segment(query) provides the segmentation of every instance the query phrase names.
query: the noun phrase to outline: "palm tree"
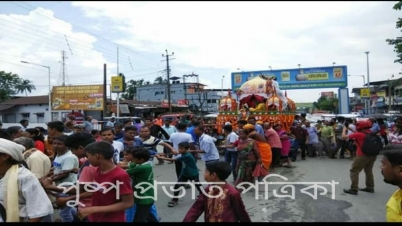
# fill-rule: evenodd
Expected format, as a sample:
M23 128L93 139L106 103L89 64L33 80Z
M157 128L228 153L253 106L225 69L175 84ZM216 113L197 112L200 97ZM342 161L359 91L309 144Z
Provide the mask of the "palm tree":
M166 84L167 83L167 79L162 77L163 76L159 76L155 78L154 83L155 84Z
M144 79L136 80L131 79L131 80L127 82L127 86L126 91L123 95L122 93L122 98L128 99L131 100L136 100L136 90L137 92L136 88L145 85L147 85L152 84L148 81L144 81Z
M20 83L16 85L16 89L18 92L19 93L24 93L25 91L26 97L28 92L30 93L34 90L36 90L36 88L32 83L32 81L26 79L22 79L18 82Z

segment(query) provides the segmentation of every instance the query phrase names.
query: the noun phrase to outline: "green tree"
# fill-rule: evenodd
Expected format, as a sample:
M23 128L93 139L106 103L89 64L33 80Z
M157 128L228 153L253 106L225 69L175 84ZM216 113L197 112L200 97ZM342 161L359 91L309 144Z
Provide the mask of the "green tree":
M10 72L0 71L0 102L2 102L21 92L27 91L30 92L35 89L35 88L30 80L26 80L22 79L16 74L14 74ZM26 88L21 88L24 87Z
M30 80L22 79L20 84L15 87L17 89L18 93L25 93L27 97L28 92L30 93L34 90L36 90L36 88L32 83Z
M390 45L394 46L394 53L395 51L397 55L397 59L393 62L398 63L402 63L402 37L397 37L394 39L386 39L386 42ZM393 8L395 10L401 10L402 6L402 1L400 1L394 5ZM397 22L396 23L396 28L398 29L402 29L402 18L398 18Z
M338 105L338 98L329 98L325 96L321 96L317 101L318 102L313 102L316 104L314 104L316 109L319 110L331 111L332 112L337 113Z
M131 80L128 81L126 85L126 92L121 95L122 98L131 100L135 100L138 98L136 97L137 87L139 87L144 85L148 85L151 83L148 81L144 81L144 79L136 80L131 79Z

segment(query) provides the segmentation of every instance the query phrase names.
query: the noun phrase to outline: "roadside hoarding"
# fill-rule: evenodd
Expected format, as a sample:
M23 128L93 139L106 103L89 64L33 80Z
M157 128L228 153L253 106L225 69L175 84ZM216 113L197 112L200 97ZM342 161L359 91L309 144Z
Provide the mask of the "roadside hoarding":
M369 88L364 88L360 89L360 97L363 98L369 98L370 96L370 92Z
M52 110L99 110L99 111L103 110L103 103L104 105L103 96L103 85L83 85L81 86L54 86L52 90Z
M301 89L324 88L343 88L347 87L347 66L335 66L333 67L302 68L292 69L270 70L259 71L239 72L235 72L231 74L232 84L232 90L237 90L235 89L240 88L242 84L255 77L261 75L268 77L274 77L279 84L281 90Z
M120 93L125 92L125 77L123 76L112 76L111 79L111 92L114 93Z

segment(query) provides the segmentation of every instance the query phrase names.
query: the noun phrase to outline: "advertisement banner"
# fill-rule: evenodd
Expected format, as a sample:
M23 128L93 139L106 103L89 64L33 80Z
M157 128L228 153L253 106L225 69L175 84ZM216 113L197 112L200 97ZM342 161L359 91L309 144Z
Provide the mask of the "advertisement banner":
M328 98L334 98L335 94L334 96L334 92L321 92L321 96L324 96Z
M381 97L386 98L386 91L377 91L376 93L378 97Z
M169 104L168 100L162 100L161 105L162 108L169 108Z
M177 99L177 105L180 106L187 106L187 101L183 99L179 99L178 101Z
M99 110L99 111L103 110L103 85L84 85L80 86L54 86L52 90L52 110Z
M112 93L118 93L125 92L125 84L124 77L122 76L112 76L111 79L111 83Z
M363 98L369 98L370 96L370 92L369 88L364 88L360 89L360 97Z
M262 75L267 77L271 77L275 78L278 83L281 90L299 89L326 88L343 88L347 87L347 66L336 66L332 67L306 68L272 70L259 71L241 72L235 72L231 74L232 84L232 90L235 90L249 80L257 76Z

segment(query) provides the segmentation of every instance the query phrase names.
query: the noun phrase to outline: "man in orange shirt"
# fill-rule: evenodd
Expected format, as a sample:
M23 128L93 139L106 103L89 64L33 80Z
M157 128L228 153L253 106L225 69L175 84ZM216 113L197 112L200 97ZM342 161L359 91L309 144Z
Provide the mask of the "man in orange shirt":
M163 121L161 116L159 114L156 119L154 119L153 123L162 127L163 125Z

